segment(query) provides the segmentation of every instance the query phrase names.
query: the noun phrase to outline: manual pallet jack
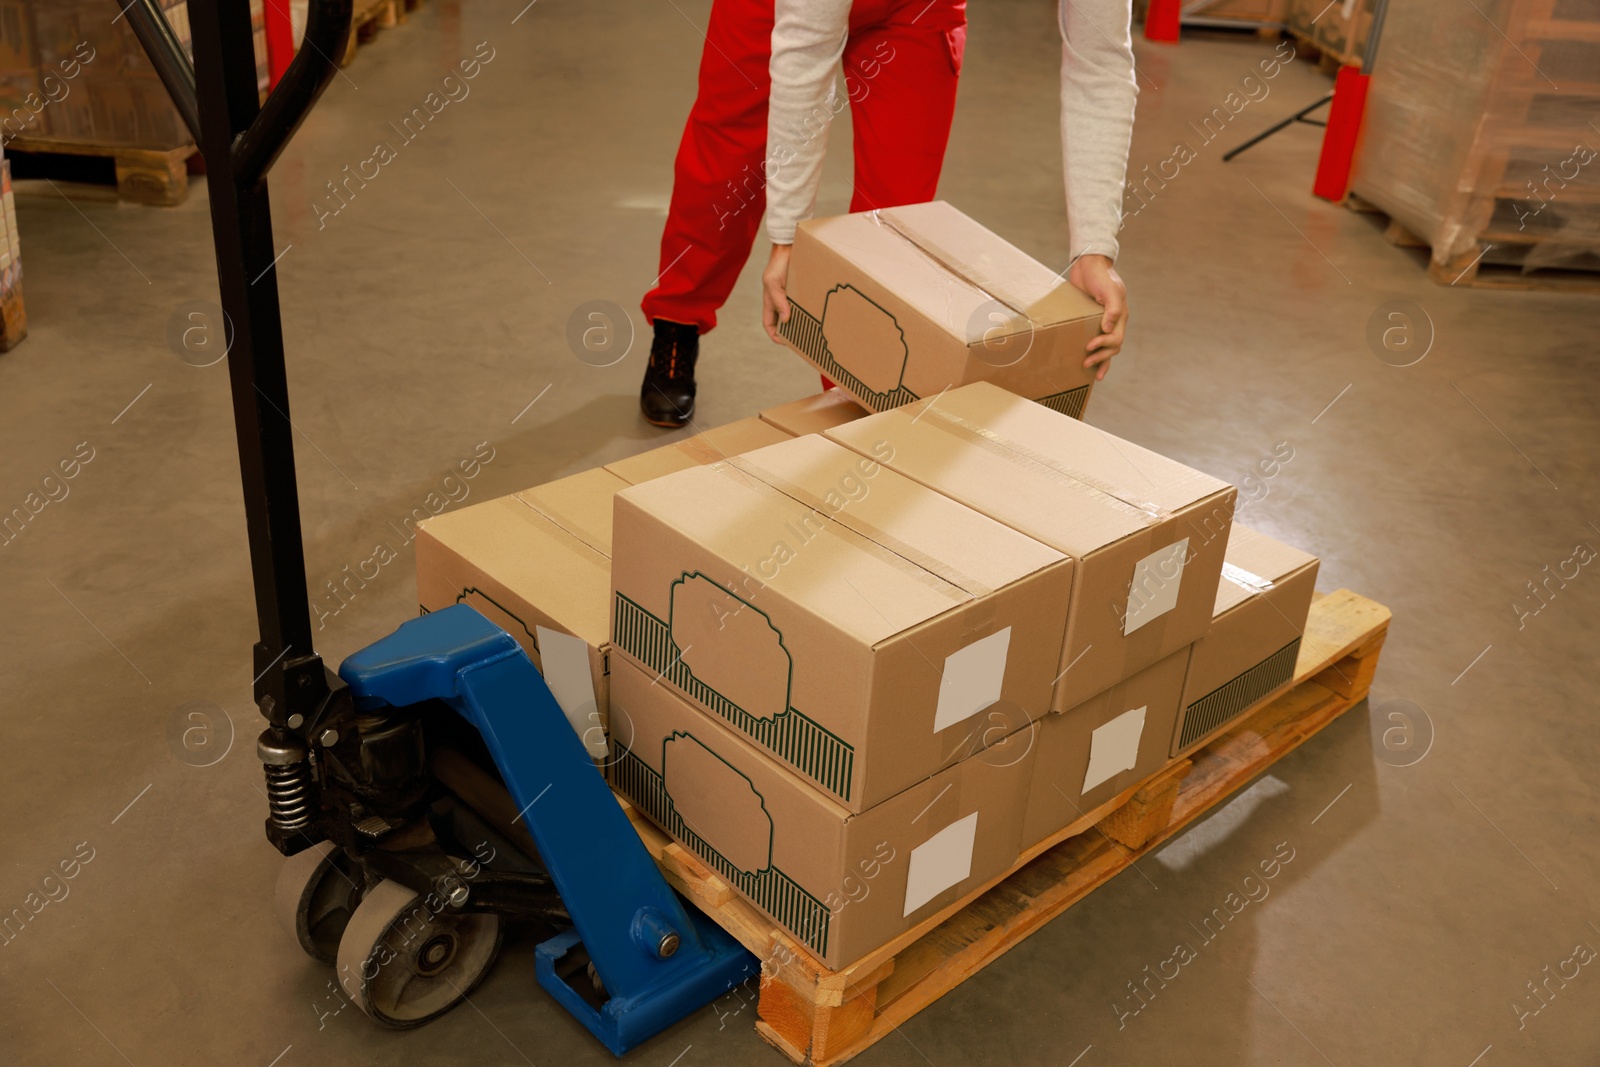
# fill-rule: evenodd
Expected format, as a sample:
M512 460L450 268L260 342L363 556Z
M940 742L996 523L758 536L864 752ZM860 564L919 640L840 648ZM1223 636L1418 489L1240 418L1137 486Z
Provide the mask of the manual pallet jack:
M205 158L260 639L254 647L254 699L268 723L257 742L268 798L267 839L288 858L278 885L279 914L309 956L336 965L341 986L370 1017L393 1028L418 1026L459 1004L493 965L507 919L535 919L558 931L536 948L537 981L618 1055L755 975L756 958L669 888L540 674L514 639L466 604L412 619L331 671L313 651L266 174L332 77L351 31L352 0L310 0L303 47L264 103L259 97L247 0L191 0L192 65L154 0L134 0L125 13Z

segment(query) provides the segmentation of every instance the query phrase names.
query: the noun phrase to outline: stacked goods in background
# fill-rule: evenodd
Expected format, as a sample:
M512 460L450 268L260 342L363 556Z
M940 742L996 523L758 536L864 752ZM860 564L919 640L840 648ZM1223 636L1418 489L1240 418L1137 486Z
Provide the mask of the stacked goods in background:
M1591 0L1490 0L1475 5L1419 0L1389 7L1352 174L1352 193L1391 216L1395 240L1431 246L1430 274L1436 281L1526 288L1541 284L1591 288L1600 282L1591 272L1600 270L1600 134L1593 124L1600 113L1600 7ZM1529 276L1532 271L1568 272Z
M1073 417L1081 417L1093 383L1093 371L1083 367L1086 344L1099 333L1100 306L1048 268L943 201L801 222L794 241L787 291L792 313L778 332L792 348L871 411L883 411L972 382L987 381Z
M105 0L0 0L0 135L9 151L115 157L122 198L152 204L180 203L188 189L182 163L193 150L193 140L125 18L107 15ZM251 0L258 86L267 89L267 69L263 0ZM161 0L164 13L180 42L189 49L187 0Z
M20 255L20 238L17 226L10 163L0 150L0 203L3 207L4 233L0 240L0 351L8 351L26 336L27 325L22 290L22 267Z
M604 730L608 714L612 533L612 496L628 485L786 440L795 434L817 432L866 413L835 392L803 400L597 468L520 492L426 519L416 524L418 601L423 613L466 602L518 639L595 755L605 755Z
M1323 58L1326 67L1349 66L1361 67L1376 8L1375 0L1289 0L1286 15L1287 28L1301 44L1318 52ZM1393 13L1392 9L1386 19L1385 36Z
M7 141L37 139L170 150L193 142L126 19L111 20L100 0L0 0L0 102ZM263 0L251 0L259 88L266 89L267 73ZM163 13L186 52L190 48L187 0L162 0Z
M1277 29L1285 23L1290 9L1290 0L1202 0L1198 3L1192 2L1184 5L1181 24L1200 26L1216 25L1220 26L1270 24L1278 24Z

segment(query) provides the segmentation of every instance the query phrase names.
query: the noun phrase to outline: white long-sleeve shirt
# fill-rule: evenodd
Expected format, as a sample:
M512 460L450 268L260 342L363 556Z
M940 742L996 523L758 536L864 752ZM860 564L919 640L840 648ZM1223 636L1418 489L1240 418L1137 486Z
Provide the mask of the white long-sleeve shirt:
M1060 85L1060 123L1071 258L1095 252L1116 259L1123 190L1137 93L1130 33L1131 0L1059 0L1058 17L1063 44ZM844 105L835 97L834 74L847 38L851 0L776 0L772 46L767 158L767 230L773 243L792 244L796 224L814 212L829 126Z

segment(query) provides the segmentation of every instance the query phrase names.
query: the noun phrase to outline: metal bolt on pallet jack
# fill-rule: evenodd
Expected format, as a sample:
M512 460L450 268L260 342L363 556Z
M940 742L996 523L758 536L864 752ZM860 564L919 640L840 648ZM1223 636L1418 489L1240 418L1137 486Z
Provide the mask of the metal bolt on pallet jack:
M754 975L756 958L669 888L538 671L514 639L467 605L459 605L409 621L330 671L313 648L266 174L331 79L351 33L352 0L310 0L303 47L264 103L259 98L247 0L191 0L192 65L153 0L135 0L125 14L204 156L221 298L230 343L228 359L260 640L254 647L254 697L268 724L257 742L268 798L267 838L287 859L277 886L278 915L311 957L337 966L340 985L371 1018L393 1027L419 1026L462 1001L495 962L507 919L530 919L555 932L536 951L537 981L617 1055Z

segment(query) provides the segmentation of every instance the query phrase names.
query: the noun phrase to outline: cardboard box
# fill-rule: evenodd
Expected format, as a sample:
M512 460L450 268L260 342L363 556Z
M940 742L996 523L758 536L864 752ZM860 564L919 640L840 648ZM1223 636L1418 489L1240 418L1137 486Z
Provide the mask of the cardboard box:
M819 436L812 435L626 489L615 496L613 660L625 654L856 811L863 811L930 775L998 730L1006 734L1047 710L1058 663L1073 565L1067 556Z
M829 431L827 436L865 454L885 444L893 453L884 464L1077 559L1064 649L1052 708L1062 712L1202 637L1209 628L1236 492L1234 487L1088 425L981 382L895 411L880 413Z
M518 494L438 515L417 525L416 551L418 603L423 613L466 602L513 636L538 668L594 757L604 758L608 699L607 653L609 630L610 561L598 537L592 543L574 532L583 522L550 517ZM580 488L593 495L595 503L577 513L591 513L627 483L601 470L542 487L544 494L571 498Z
M801 222L797 230L787 282L792 315L778 330L787 343L869 410L882 412L972 381L989 381L1076 418L1081 416L1093 382L1093 372L1083 367L1086 343L1099 333L1100 306L1057 274L946 203L937 202Z
M614 473L603 468L596 468L513 494L553 523L609 559L612 553L613 495L630 484ZM609 603L609 584L604 597Z
M1198 748L1251 709L1281 692L1292 681L1319 566L1317 558L1236 523L1231 527L1210 633L1194 645L1185 685L1182 709L1171 739L1170 754L1176 757Z
M618 656L611 681L614 722L611 782L626 797L831 968L846 965L1007 871L1019 856L1022 819L1032 772L1034 727L1029 725L864 812L854 814L774 761L718 719L693 706L632 663Z
M841 389L830 389L816 395L764 410L759 413L761 420L793 436L822 432L864 416L869 413Z
M682 470L718 461L756 449L788 440L792 435L756 417L748 417L606 465L607 469L632 484L638 484Z
M1169 761L1169 743L1178 713L1190 651L1183 648L1065 713L1048 716L1039 722L1038 749L1023 830L1023 848L1029 847L1087 816L1093 809L1157 773Z
M417 525L418 600L422 612L468 602L518 640L583 735L597 721L603 729L607 723L613 496L631 482L603 466L427 520ZM725 448L753 447L789 437L752 417L619 462L618 467L641 480L723 457ZM586 736L593 754L603 756L603 736Z

